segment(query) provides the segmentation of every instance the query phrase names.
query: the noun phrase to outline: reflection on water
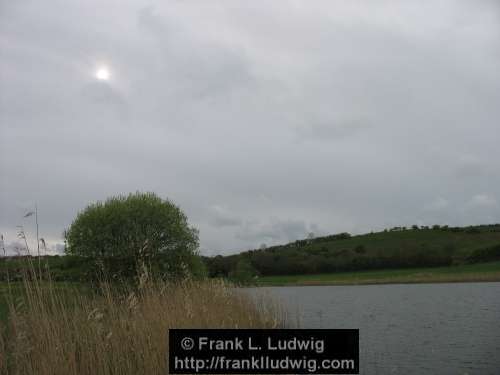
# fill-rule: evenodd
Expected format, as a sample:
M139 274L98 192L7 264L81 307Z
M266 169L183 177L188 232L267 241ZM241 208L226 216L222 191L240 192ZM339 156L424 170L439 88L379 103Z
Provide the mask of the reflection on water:
M253 295L268 294L285 305L293 322L299 319L302 328L360 328L360 374L500 374L500 283L455 283L451 284L416 284L345 286L272 287L247 289Z

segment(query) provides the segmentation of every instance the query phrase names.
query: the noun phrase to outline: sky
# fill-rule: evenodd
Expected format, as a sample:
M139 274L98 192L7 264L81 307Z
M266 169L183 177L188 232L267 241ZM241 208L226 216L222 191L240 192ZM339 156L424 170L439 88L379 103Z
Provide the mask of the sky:
M200 253L207 255L225 254L305 238L311 231L316 236L341 232L362 233L397 226L444 224L459 225L500 222L500 3L494 0L474 1L242 1L59 1L1 0L0 5L0 231L9 252L19 245L16 227L22 224L32 248L35 235L34 216L22 217L38 205L40 236L46 239L49 253L62 252L62 232L85 206L109 196L150 190L177 203L200 232Z

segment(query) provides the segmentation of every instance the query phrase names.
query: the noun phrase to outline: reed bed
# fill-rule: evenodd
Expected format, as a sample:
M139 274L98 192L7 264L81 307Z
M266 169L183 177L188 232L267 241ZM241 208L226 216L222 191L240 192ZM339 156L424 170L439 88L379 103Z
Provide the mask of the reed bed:
M82 293L64 288L58 288L52 283L43 284L33 280L24 283L24 297L20 299L11 298L8 322L0 322L0 372L4 374L36 374L40 375L75 374L168 374L168 328L279 328L285 325L284 315L278 306L270 301L260 303L220 280L193 281L189 280L175 283L157 282L146 282L136 289L117 288L111 284L102 284L99 293Z

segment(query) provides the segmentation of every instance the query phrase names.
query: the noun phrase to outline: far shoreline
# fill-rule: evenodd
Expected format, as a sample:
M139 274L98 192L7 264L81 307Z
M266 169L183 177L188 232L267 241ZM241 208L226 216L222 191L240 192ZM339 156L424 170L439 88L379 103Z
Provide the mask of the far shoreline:
M262 277L252 286L257 287L300 286L339 286L362 285L410 284L465 283L490 282L500 282L500 262L485 263L439 267L396 269L376 270L368 271L321 274L273 276Z
M500 275L499 277L491 280L487 279L455 280L433 280L411 281L384 281L362 282L353 282L337 283L333 282L303 283L274 284L258 284L244 287L256 288L277 287L298 287L321 286L356 286L379 285L398 285L421 284L445 284L474 283L496 283L500 282Z

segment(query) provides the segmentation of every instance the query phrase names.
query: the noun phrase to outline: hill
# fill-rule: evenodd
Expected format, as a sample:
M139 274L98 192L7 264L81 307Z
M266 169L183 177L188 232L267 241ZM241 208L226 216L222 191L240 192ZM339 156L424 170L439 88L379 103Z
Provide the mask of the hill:
M461 227L437 226L429 227L397 227L379 232L352 236L348 233L343 233L310 239L299 240L283 245L274 246L264 249L251 250L228 256L204 257L210 276L227 277L243 269L247 274L251 272L263 276L313 274L349 271L420 267L435 267L462 264L485 262L500 260L500 224Z

